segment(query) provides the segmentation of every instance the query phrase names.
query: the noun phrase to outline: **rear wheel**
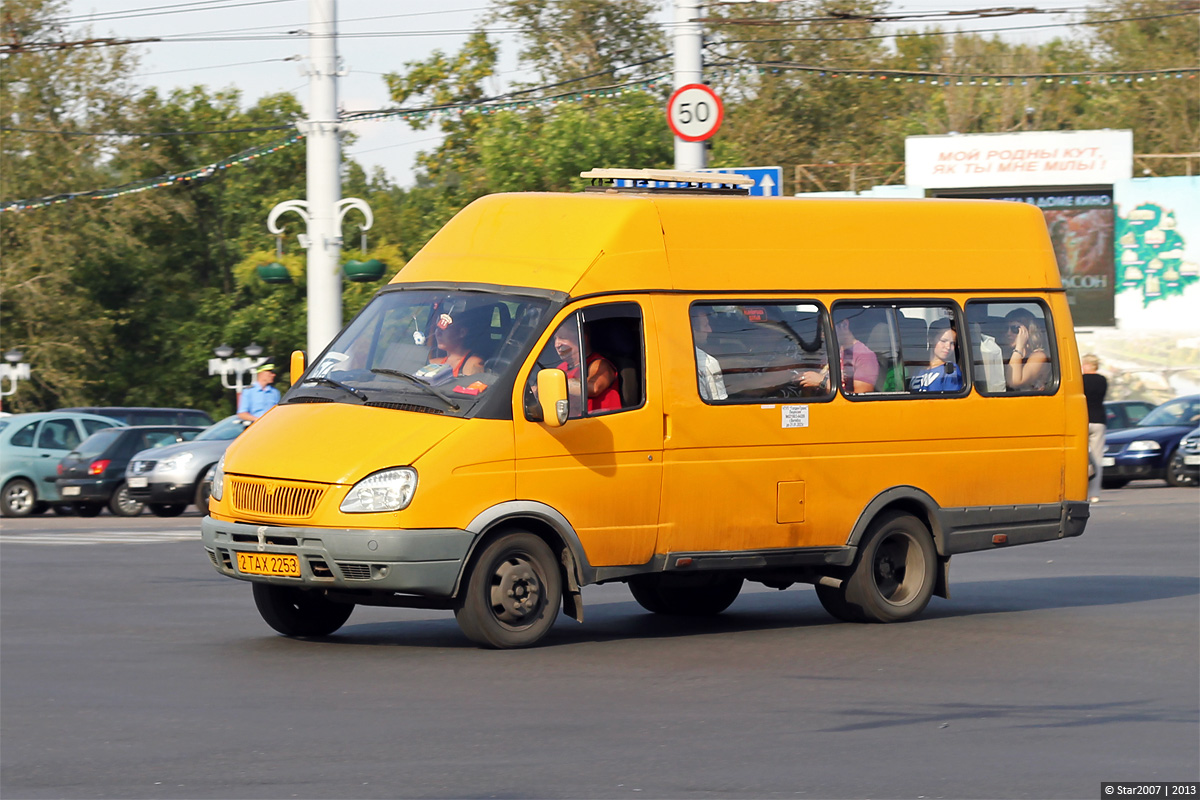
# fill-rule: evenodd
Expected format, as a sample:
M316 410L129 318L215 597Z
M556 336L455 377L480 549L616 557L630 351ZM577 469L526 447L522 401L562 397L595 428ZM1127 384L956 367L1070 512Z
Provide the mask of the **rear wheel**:
M562 604L561 579L558 562L549 546L537 536L523 531L503 535L486 546L470 573L456 618L465 635L478 644L494 648L519 648L536 644L552 627Z
M178 516L183 513L186 508L187 504L151 504L148 506L154 515L160 517L173 517Z
M744 581L740 576L731 576L714 573L710 576L685 576L658 574L636 576L629 581L629 586L634 598L643 608L654 613L678 616L713 616L727 609L738 596Z
M843 584L845 601L853 612L859 613L864 621L895 622L911 618L923 611L932 596L936 577L937 555L930 532L918 518L904 512L889 512L877 518L868 529L860 546L857 562L851 575Z
M1198 482L1196 474L1193 470L1189 470L1184 462L1184 453L1177 449L1169 459L1165 477L1167 484L1175 487L1196 486Z
M102 504L92 503L77 502L73 504L73 508L76 515L82 517L95 517L100 514L104 507Z
M316 590L257 583L253 583L253 593L255 604L265 622L276 631L286 636L297 637L319 637L331 634L340 628L350 616L354 608L353 604L332 602Z
M19 478L9 481L0 493L0 515L7 517L24 517L32 514L37 504L36 495L33 485L27 480Z
M129 517L140 515L145 508L145 504L131 496L127 484L123 481L114 492L108 504L109 511L116 516Z

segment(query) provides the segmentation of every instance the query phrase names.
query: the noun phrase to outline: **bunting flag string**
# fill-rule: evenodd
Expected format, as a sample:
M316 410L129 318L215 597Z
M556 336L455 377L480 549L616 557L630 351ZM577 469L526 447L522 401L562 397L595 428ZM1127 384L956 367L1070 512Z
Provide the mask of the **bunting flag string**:
M182 172L129 182L112 188L60 194L27 200L0 202L0 213L26 211L83 199L90 200L104 200L154 189L191 184L211 177L225 169L257 160L298 142L304 138L303 134L297 133L286 138L250 148L207 165Z
M1200 72L1200 67L1188 67L1106 72L1102 71L1070 73L950 73L882 69L876 70L837 69L780 62L726 62L709 65L726 77L734 77L750 73L761 75L795 71L808 73L822 78L837 79L873 80L940 87L949 86L993 86L997 87L1020 86L1100 85L1131 86L1178 79L1195 79Z

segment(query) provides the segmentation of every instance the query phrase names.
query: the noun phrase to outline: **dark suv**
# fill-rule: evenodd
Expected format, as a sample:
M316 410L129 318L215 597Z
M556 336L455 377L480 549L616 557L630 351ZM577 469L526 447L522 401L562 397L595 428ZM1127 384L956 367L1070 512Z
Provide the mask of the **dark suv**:
M180 408L138 407L110 407L85 407L61 409L67 411L89 413L110 417L127 426L162 425L177 425L206 427L212 425L213 421L209 414L201 410Z
M204 428L195 426L162 426L113 427L93 434L67 455L58 466L57 488L64 501L69 501L79 516L97 516L106 504L113 514L121 516L137 516L145 508L142 502L130 496L125 481L126 466L133 455L139 451L190 440ZM185 505L154 508L155 513L161 516L175 516L184 511Z

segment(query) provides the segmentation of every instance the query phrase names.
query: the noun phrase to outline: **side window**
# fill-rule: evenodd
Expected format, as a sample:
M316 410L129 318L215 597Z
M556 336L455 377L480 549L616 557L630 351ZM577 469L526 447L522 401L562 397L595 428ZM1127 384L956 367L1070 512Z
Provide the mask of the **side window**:
M701 399L710 404L760 402L765 399L831 398L828 351L825 342L825 313L819 305L808 303L760 304L695 303L690 308L690 318L695 349L697 388Z
M68 419L56 419L45 422L38 436L38 447L46 449L61 450L72 450L80 443L81 439L72 421Z
M88 419L86 419L81 421L88 436L98 431L111 427L115 427L115 423L111 423Z
M939 304L916 306L897 306L896 321L899 333L905 382L908 391L916 394L937 393L961 394L970 383L964 373L964 363L959 336L961 325L953 307Z
M180 441L178 434L174 432L168 432L159 431L155 432L148 432L142 436L143 441L139 443L138 450L155 448L175 443Z
M641 308L635 303L617 303L589 307L571 315L560 324L538 357L526 388L526 416L533 421L540 418L535 398L536 377L541 368L563 369L568 379L569 419L602 415L637 408L644 403L645 371Z
M1057 360L1051 326L1044 306L1036 299L996 302L974 301L967 303L967 319L973 354L972 370L976 386L981 394L990 395L1054 392Z
M32 447L34 443L35 431L39 423L35 422L27 425L12 435L10 442L13 446L26 447Z

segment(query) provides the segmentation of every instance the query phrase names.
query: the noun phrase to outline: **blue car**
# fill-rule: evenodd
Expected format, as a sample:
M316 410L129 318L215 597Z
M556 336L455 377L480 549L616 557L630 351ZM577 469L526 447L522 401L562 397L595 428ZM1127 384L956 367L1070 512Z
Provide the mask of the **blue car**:
M1181 471L1169 469L1182 439L1200 424L1200 395L1191 395L1167 401L1148 414L1134 427L1106 434L1102 482L1103 488L1120 488L1135 479L1164 479L1171 486L1188 485Z

